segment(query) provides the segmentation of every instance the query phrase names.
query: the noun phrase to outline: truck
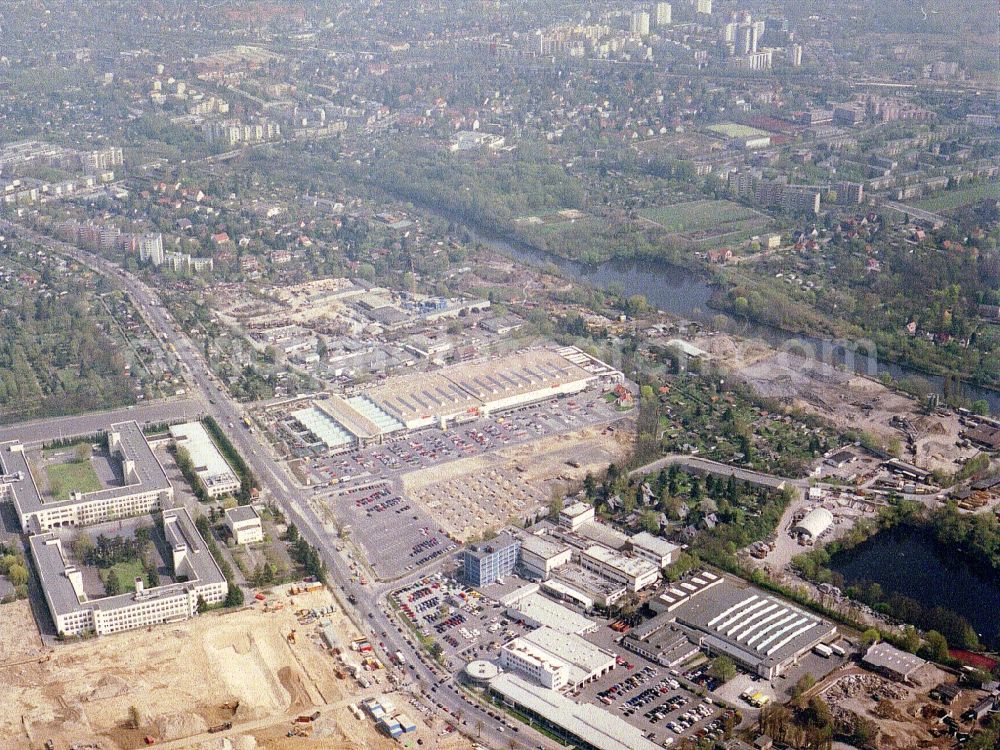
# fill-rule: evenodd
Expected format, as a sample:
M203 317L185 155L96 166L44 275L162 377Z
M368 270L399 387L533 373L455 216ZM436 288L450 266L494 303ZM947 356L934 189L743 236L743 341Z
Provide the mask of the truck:
M837 655L838 657L842 657L846 656L846 651L841 645L834 644L829 647L833 654Z
M406 659L401 650L397 650L394 655L396 662L400 665L406 665Z
M821 643L813 647L813 652L825 658L832 656L833 652L830 646Z
M213 726L208 729L208 733L216 733L232 729L233 725L233 721L227 721Z

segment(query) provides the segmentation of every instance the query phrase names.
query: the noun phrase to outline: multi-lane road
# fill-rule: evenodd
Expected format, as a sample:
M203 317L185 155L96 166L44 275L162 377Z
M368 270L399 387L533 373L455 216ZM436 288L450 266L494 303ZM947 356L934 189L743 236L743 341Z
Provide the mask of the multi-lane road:
M155 291L140 279L104 258L18 225L2 222L3 226L50 250L73 258L110 279L112 283L128 292L146 323L164 344L172 344L192 387L190 399L173 404L155 404L172 417L210 415L220 424L252 469L270 500L282 509L307 541L318 549L328 567L331 586L341 604L359 627L370 635L375 643L386 643L381 655L388 666L388 653L400 651L407 657L407 665L397 672L404 680L420 684L428 701L448 714L448 719L482 743L495 747L512 745L511 727L506 721L495 719L465 696L446 672L430 665L425 654L409 642L406 634L388 613L386 597L390 589L388 584L362 586L352 581L348 563L337 550L337 538L309 506L304 489L297 486L268 450L240 425L244 411L211 372L198 346L177 326ZM540 734L518 725L517 744L554 750L560 746ZM144 412L143 421L161 421L160 412ZM107 414L95 418L107 425ZM79 426L81 418L74 416L72 424Z

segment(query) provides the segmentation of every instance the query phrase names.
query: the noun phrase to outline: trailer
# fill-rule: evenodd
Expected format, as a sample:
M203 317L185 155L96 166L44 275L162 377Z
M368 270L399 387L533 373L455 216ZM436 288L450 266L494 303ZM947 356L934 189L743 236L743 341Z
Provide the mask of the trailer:
M834 653L830 646L823 644L818 644L812 648L813 652L825 658L829 658Z

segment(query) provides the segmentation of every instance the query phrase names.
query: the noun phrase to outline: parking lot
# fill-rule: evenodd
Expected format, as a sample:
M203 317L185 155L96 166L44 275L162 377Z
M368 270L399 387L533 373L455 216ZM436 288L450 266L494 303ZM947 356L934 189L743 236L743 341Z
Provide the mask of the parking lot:
M423 636L432 638L441 646L447 662L457 669L473 659L491 659L496 658L500 645L530 630L524 624L519 625L505 617L501 606L460 582L436 573L395 591L393 595L404 614Z
M455 425L446 429L430 428L411 433L388 437L385 442L331 455L312 457L306 464L310 481L317 492L346 483L391 477L497 449L620 419L623 415L597 393L587 393L568 399L559 399L528 405L502 414Z
M330 505L333 512L350 530L350 537L363 548L365 556L375 573L382 579L391 579L443 559L459 547L418 505L408 500L395 489L394 483L382 481L364 484L335 494L322 500Z
M599 680L585 686L574 695L576 700L592 703L619 716L641 730L654 742L667 747L687 736L705 737L714 733L721 738L722 710L689 690L666 668L651 664L628 652L621 652L618 661L619 666Z

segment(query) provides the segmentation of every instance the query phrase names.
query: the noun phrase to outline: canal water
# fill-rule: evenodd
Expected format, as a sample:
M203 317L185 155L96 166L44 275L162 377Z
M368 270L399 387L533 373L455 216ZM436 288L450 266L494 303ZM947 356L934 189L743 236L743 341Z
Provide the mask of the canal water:
M605 289L616 286L629 296L641 293L654 307L676 316L704 323L719 313L708 306L715 288L709 282L692 271L671 264L649 260L614 260L592 265L569 260L540 251L526 244L473 232L479 242L515 259L537 267L553 265L571 279ZM856 371L876 377L884 372L897 380L908 377L920 377L939 393L943 393L944 381L942 377L922 373L900 365L869 357L863 350L846 359L844 351L830 347L820 339L786 332L774 327L747 322L736 332L744 336L760 338L779 348L796 342L822 355L825 360L837 365L850 361ZM985 399L990 405L992 414L1000 414L1000 392L963 384L963 394L970 400Z
M930 530L902 524L879 533L852 549L837 554L830 560L830 568L844 576L847 585L864 580L878 583L887 594L897 592L913 599L928 607L940 606L964 617L978 633L982 642L1000 647L1000 577L987 568L981 568L938 544Z

